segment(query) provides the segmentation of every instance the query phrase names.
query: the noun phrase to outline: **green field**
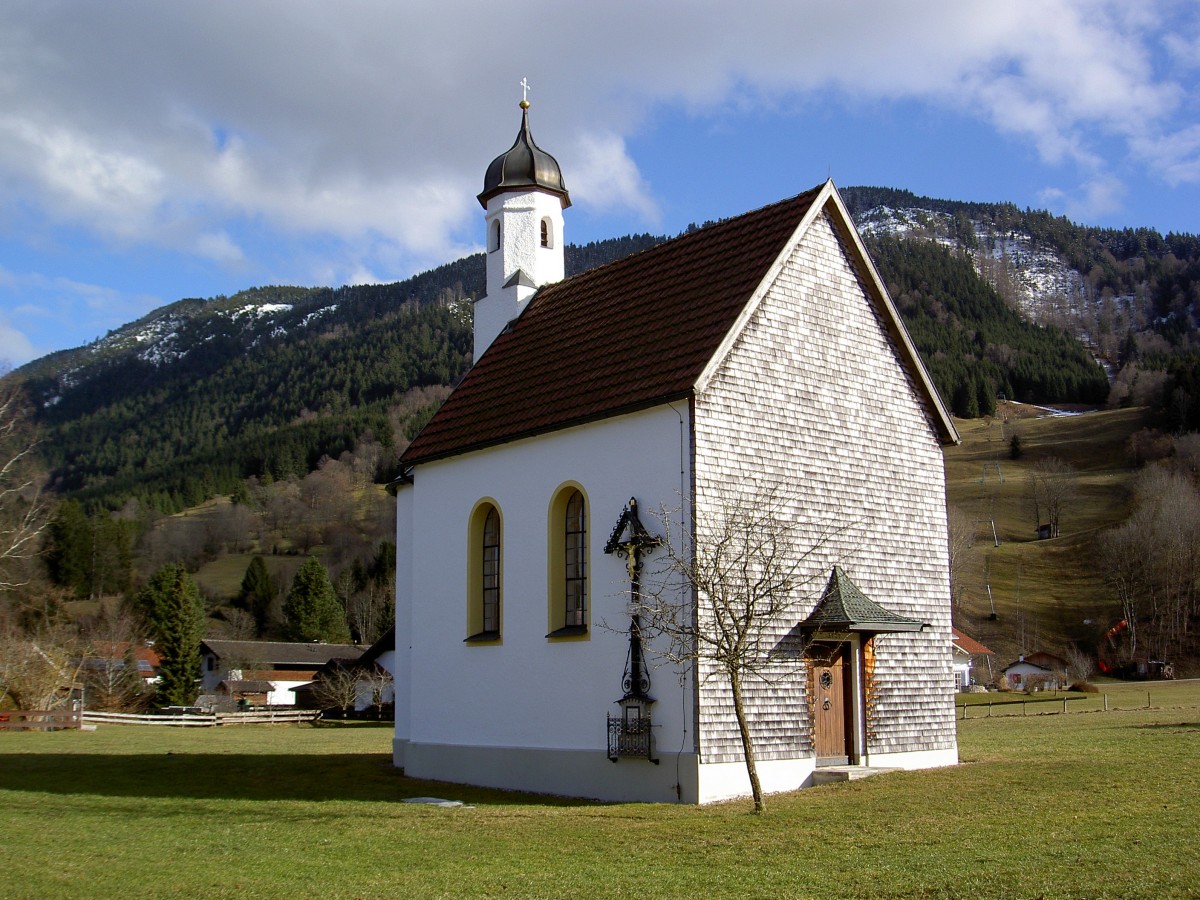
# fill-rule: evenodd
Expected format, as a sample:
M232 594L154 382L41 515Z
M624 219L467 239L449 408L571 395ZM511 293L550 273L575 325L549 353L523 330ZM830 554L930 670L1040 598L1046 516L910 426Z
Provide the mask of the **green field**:
M0 895L7 897L111 896L286 897L1077 897L1192 896L1200 889L1200 865L1196 853L1200 799L1200 683L1150 684L1153 708L1144 708L1146 685L1111 685L1111 711L973 718L959 722L960 767L897 774L768 798L767 816L752 816L747 801L704 807L597 804L406 780L389 765L390 730L372 727L252 727L196 730L102 726L96 733L0 734ZM474 808L446 809L398 802L425 794L462 801Z

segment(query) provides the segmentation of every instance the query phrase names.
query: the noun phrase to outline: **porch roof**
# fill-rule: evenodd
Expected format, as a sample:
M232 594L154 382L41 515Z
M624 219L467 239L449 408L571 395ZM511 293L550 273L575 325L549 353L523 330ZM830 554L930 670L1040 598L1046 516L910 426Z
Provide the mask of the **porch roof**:
M926 623L894 613L867 597L840 567L835 566L821 599L813 611L800 625L801 630L808 632L854 632L869 633L914 632L924 630Z

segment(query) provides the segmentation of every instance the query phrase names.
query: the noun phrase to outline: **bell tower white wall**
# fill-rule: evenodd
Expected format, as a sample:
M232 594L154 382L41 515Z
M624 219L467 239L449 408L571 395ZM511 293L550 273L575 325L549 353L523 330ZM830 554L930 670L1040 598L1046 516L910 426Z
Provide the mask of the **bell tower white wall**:
M564 278L563 203L559 195L534 188L527 190L504 191L488 198L485 217L487 245L486 266L486 295L476 301L474 312L474 359L478 359L507 323L518 316L538 287ZM495 229L499 224L498 239Z

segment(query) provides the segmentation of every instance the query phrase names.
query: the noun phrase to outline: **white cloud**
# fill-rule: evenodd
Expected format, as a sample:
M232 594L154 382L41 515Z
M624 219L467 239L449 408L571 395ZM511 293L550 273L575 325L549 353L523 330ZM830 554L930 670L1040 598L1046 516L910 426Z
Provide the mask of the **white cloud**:
M1137 138L1133 141L1134 150L1139 157L1150 161L1166 183L1171 186L1200 184L1200 123L1164 136L1149 136Z
M1131 158L1169 184L1200 184L1200 127L1181 117L1195 85L1179 80L1195 59L1200 19L1194 6L1163 0L1008 0L1004 3L772 0L732 7L724 0L570 4L555 0L525 0L517 17L503 4L464 7L427 0L361 0L347 7L308 0L253 4L230 0L185 4L131 0L118 4L4 5L0 14L0 201L18 200L42 230L82 227L102 242L165 247L223 266L315 271L352 279L376 271L390 278L475 248L482 169L517 129L518 80L530 77L538 143L560 157L575 204L629 215L642 228L658 224L660 201L631 148L665 107L712 119L759 110L794 116L809 97L834 95L850 104L909 99L973 117L1027 144L1078 184L1063 190L1091 208L1106 208L1119 194L1113 170ZM304 259L264 262L246 230L304 249ZM1178 63L1170 72L1155 63L1164 54Z
M245 263L245 254L241 249L223 229L199 235L196 240L195 249L196 253L201 256L227 266Z
M605 212L617 209L630 209L649 225L656 225L660 219L660 211L649 186L628 154L625 142L616 134L583 134L576 141L566 169L570 174L567 185L574 203L581 203Z
M18 366L34 358L38 355L32 343L25 334L12 326L4 317L0 315L0 373L11 367Z
M106 148L89 135L60 126L48 125L30 118L7 115L0 118L0 142L6 167L21 180L33 186L49 210L68 219L113 230L120 236L141 237L144 224L164 198L164 174L154 163L145 158L113 148Z
M1119 209L1126 193L1126 188L1120 180L1106 175L1099 175L1079 187L1070 191L1055 187L1043 189L1038 195L1047 208L1076 221L1086 221L1100 218Z

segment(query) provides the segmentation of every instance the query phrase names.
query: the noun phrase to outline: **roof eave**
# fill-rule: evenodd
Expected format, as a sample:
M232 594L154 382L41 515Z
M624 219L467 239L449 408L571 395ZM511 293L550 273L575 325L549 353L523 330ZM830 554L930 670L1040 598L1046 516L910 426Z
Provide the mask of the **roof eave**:
M410 467L476 452L509 443L641 411L672 402L689 398L693 393L693 389L681 390L625 406L606 409L595 413L503 436L499 438L458 446L446 451L411 457L402 455L399 461L402 466Z
M494 197L504 193L522 192L526 193L536 191L553 195L558 197L564 210L572 205L569 195L569 191L557 189L533 182L521 184L502 184L477 195L477 199L485 210L489 201Z

